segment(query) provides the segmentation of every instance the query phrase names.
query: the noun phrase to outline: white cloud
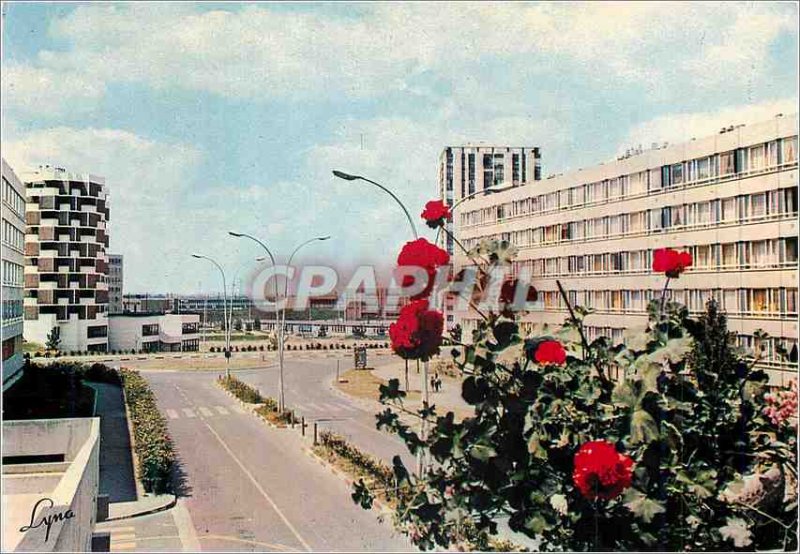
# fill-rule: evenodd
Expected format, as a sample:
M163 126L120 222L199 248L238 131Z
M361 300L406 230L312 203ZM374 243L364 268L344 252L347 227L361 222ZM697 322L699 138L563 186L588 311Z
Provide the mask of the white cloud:
M2 82L3 107L11 110L46 116L58 115L63 109L68 109L72 112L89 110L95 102L105 95L105 84L92 78L89 74L79 71L66 71L42 67L16 64L4 67Z
M98 4L78 7L51 26L52 35L69 46L65 50L41 52L31 67L17 69L32 97L45 96L51 105L54 94L36 85L65 79L93 99L102 94L104 85L113 82L138 82L157 88L182 88L247 99L279 97L302 99L333 92L359 97L414 90L413 78L428 71L447 77L454 85L475 74L483 61L511 56L528 56L532 66L582 74L602 82L625 80L653 85L654 90L689 82L694 86L715 86L743 73L755 79L768 72L768 48L781 33L792 32L793 18L771 4L619 3L381 3L364 7L359 18L332 9L321 12L280 10L268 5L248 5L240 9L197 12L189 4ZM18 94L11 103L35 109L35 103ZM68 108L77 91L67 91L61 107Z
M719 110L689 113L677 113L663 115L637 125L630 130L628 137L619 148L619 153L630 147L640 145L647 147L653 143L678 143L718 133L721 128L742 123L747 124L767 120L780 114L797 116L798 99L783 99L748 105L728 107Z

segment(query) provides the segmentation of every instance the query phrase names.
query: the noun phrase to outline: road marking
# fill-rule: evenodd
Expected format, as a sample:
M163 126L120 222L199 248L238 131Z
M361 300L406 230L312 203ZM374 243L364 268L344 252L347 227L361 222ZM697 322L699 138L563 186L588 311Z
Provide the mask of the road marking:
M198 409L200 413L204 416L209 417L214 415L214 413L209 409L205 407L199 407Z
M250 480L261 494L273 508L277 514L307 551L312 551L311 547L307 543L288 519L251 473L237 457L221 437L207 422L203 422L231 457Z
M215 407L218 413L222 415L228 415L229 413L224 407L220 406L217 406Z
M112 534L111 539L112 542L118 541L121 542L126 542L135 541L136 537L135 533L127 533L123 534L115 534L117 535Z
M199 539L204 540L209 540L230 541L253 545L260 546L280 551L297 552L301 552L298 549L280 544L269 543L252 540L244 539L238 537L219 535L204 535ZM200 551L199 547L196 551Z
M240 404L234 404L236 405L232 405L232 409L237 412L242 414L246 413L246 409Z
M312 403L308 403L306 404L309 409L313 411L321 411L322 409L321 407L316 404Z
M170 419L177 419L179 416L177 412L175 410L171 409L167 409L166 412Z
M109 527L107 528L100 528L99 531L111 533L126 533L135 531L135 527Z
M192 410L188 408L183 408L182 410L186 416L187 417L192 418L196 417L196 415L193 410Z

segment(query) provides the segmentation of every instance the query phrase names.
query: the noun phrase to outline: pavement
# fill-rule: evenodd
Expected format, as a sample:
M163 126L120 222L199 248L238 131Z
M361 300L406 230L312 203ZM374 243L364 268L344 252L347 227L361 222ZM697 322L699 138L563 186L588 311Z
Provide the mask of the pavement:
M172 372L156 370L143 372L157 396L160 408L167 418L171 435L178 451L180 482L178 505L167 512L117 523L120 528L132 527L136 550L157 550L169 543L179 549L221 551L406 551L414 549L407 539L393 530L388 522L378 521L376 512L363 510L352 502L348 485L305 453L308 443L297 429L270 427L217 386L215 372ZM314 390L329 390L328 384L335 369L328 361L286 361L287 400L300 399L301 387L315 382ZM353 415L367 420L370 415L328 392L328 401L315 404L309 397L303 405L309 418ZM236 371L237 376L260 387L267 395L272 393L269 384L277 383L277 368L268 367L262 370ZM316 371L301 370L316 363ZM399 443L392 443L391 450L396 452ZM368 426L363 424L368 431L379 434Z

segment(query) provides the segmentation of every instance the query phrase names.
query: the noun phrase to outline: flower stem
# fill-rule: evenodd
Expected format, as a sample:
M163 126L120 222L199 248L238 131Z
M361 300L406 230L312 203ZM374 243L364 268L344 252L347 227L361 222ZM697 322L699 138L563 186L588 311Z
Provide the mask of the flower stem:
M662 291L660 303L660 314L663 315L665 303L667 289L671 278L667 277L665 284Z
M587 355L591 353L590 347L583 331L583 323L576 316L572 306L564 289L559 279L556 281L559 291L567 307L570 314L570 318L577 328L578 331L581 338L584 360L586 359ZM605 375L598 361L594 358L593 364L601 381L606 384L611 383Z

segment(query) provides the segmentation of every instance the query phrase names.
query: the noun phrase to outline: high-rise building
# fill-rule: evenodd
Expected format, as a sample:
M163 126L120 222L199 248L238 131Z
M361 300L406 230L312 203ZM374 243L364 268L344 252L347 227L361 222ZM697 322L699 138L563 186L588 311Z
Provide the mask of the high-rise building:
M23 310L25 211L25 190L23 184L3 158L2 163L2 250L2 315L2 376L3 390L7 390L21 375L24 363L22 351L23 329Z
M109 304L108 306L109 314L120 314L124 312L123 301L123 256L119 254L108 254L108 267L109 271L108 276Z
M27 232L25 236L25 339L46 345L49 336L58 336L60 350L73 351L106 351L108 340L108 260L106 252L108 245L107 225L109 218L108 198L104 179L96 176L71 174L61 168L44 166L22 177L26 184L27 205L26 212Z
M521 186L541 179L541 155L538 147L522 147L470 145L457 147L445 147L439 157L439 185L440 197L447 205L452 206L465 197L493 187ZM443 238L443 245L449 253L453 255L453 241L449 238ZM448 232L453 233L456 217L447 223Z
M709 298L715 298L727 313L729 327L743 347L755 347L754 333L760 328L771 335L759 364L766 369L776 384L796 374L798 349L798 117L779 116L763 123L725 128L715 135L672 146L631 152L617 160L492 195L481 195L464 203L457 215L456 237L469 249L483 238L507 240L520 250L513 269L530 272L544 310L527 314L521 319L524 332L539 324L559 325L568 314L555 282L560 279L572 304L587 306L597 311L585 319L590 338L602 335L621 342L624 328L645 326L647 302L660 296L665 277L651 271L653 250L668 247L692 253L694 263L684 275L670 282L669 297L686 305L693 315L700 314ZM460 322L468 338L478 315L462 311L448 325ZM466 257L456 252L455 268L465 265ZM779 357L778 344L790 352L788 361Z

